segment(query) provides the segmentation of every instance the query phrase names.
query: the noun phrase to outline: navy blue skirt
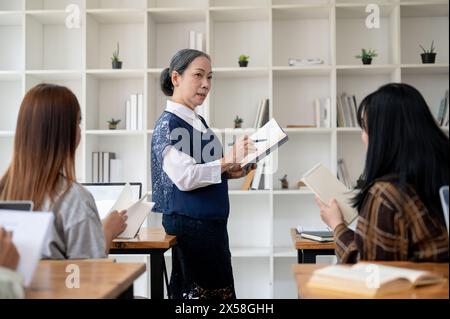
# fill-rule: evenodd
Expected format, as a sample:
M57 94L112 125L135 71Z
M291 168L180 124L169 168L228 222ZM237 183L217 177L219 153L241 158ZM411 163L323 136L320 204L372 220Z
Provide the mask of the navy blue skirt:
M185 216L173 214L163 214L163 225L167 234L177 236L177 244L172 249L172 271L170 281L170 297L174 299L236 299L235 293L230 250L227 228L227 220L215 220L195 219Z

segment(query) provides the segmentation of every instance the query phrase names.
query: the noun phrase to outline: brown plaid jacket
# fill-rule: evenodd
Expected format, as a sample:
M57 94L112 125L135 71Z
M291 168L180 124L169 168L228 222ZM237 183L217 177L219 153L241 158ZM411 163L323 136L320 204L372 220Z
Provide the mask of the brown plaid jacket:
M428 213L428 211L414 190L410 189L405 193L397 188L394 184L382 181L374 183L370 189L360 212L356 228L354 232L342 224L338 225L333 232L336 244L336 255L340 263L354 263L360 260L375 261L373 260L445 262L449 260L449 249L448 234L445 226Z

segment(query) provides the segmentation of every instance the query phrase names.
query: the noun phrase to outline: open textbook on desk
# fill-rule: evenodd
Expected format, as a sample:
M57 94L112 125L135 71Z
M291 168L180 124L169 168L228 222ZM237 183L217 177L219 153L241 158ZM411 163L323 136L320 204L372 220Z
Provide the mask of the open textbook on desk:
M128 210L127 214L128 218L126 222L127 223L127 227L117 238L130 239L135 237L145 219L151 211L155 203L145 201L149 193L144 194L138 201L134 200L130 184L127 182L115 203L109 200L105 201L98 201L96 202L100 217L103 219L112 211L117 210L117 211Z
M260 141L256 143L255 142L256 152L250 154L243 159L240 164L242 168L246 169L252 164L256 163L264 158L286 142L288 141L288 136L279 125L273 117L272 119L250 136L250 139L254 141Z
M351 224L358 216L357 210L352 207L351 200L354 195L352 191L350 190L333 175L330 170L321 164L318 164L305 174L302 179L302 180L321 201L328 205L333 198L336 199L343 216L344 220L347 225Z

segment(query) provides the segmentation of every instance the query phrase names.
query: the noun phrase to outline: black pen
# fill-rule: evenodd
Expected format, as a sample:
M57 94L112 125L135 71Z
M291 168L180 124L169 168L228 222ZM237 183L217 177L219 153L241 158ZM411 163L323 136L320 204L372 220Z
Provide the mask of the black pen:
M257 139L252 141L255 143L264 142L265 142L268 140L266 139ZM228 146L234 146L235 143L233 142L234 143L229 143Z

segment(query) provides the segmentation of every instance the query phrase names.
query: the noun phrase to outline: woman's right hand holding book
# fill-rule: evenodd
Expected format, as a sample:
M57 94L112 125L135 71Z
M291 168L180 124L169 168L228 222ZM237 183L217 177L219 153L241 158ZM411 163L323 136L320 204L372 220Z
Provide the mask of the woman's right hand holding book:
M233 146L231 150L222 158L221 163L222 173L230 169L232 166L237 165L242 162L243 159L250 154L255 153L257 149L256 148L254 142L246 135L242 136L244 137L239 138Z

